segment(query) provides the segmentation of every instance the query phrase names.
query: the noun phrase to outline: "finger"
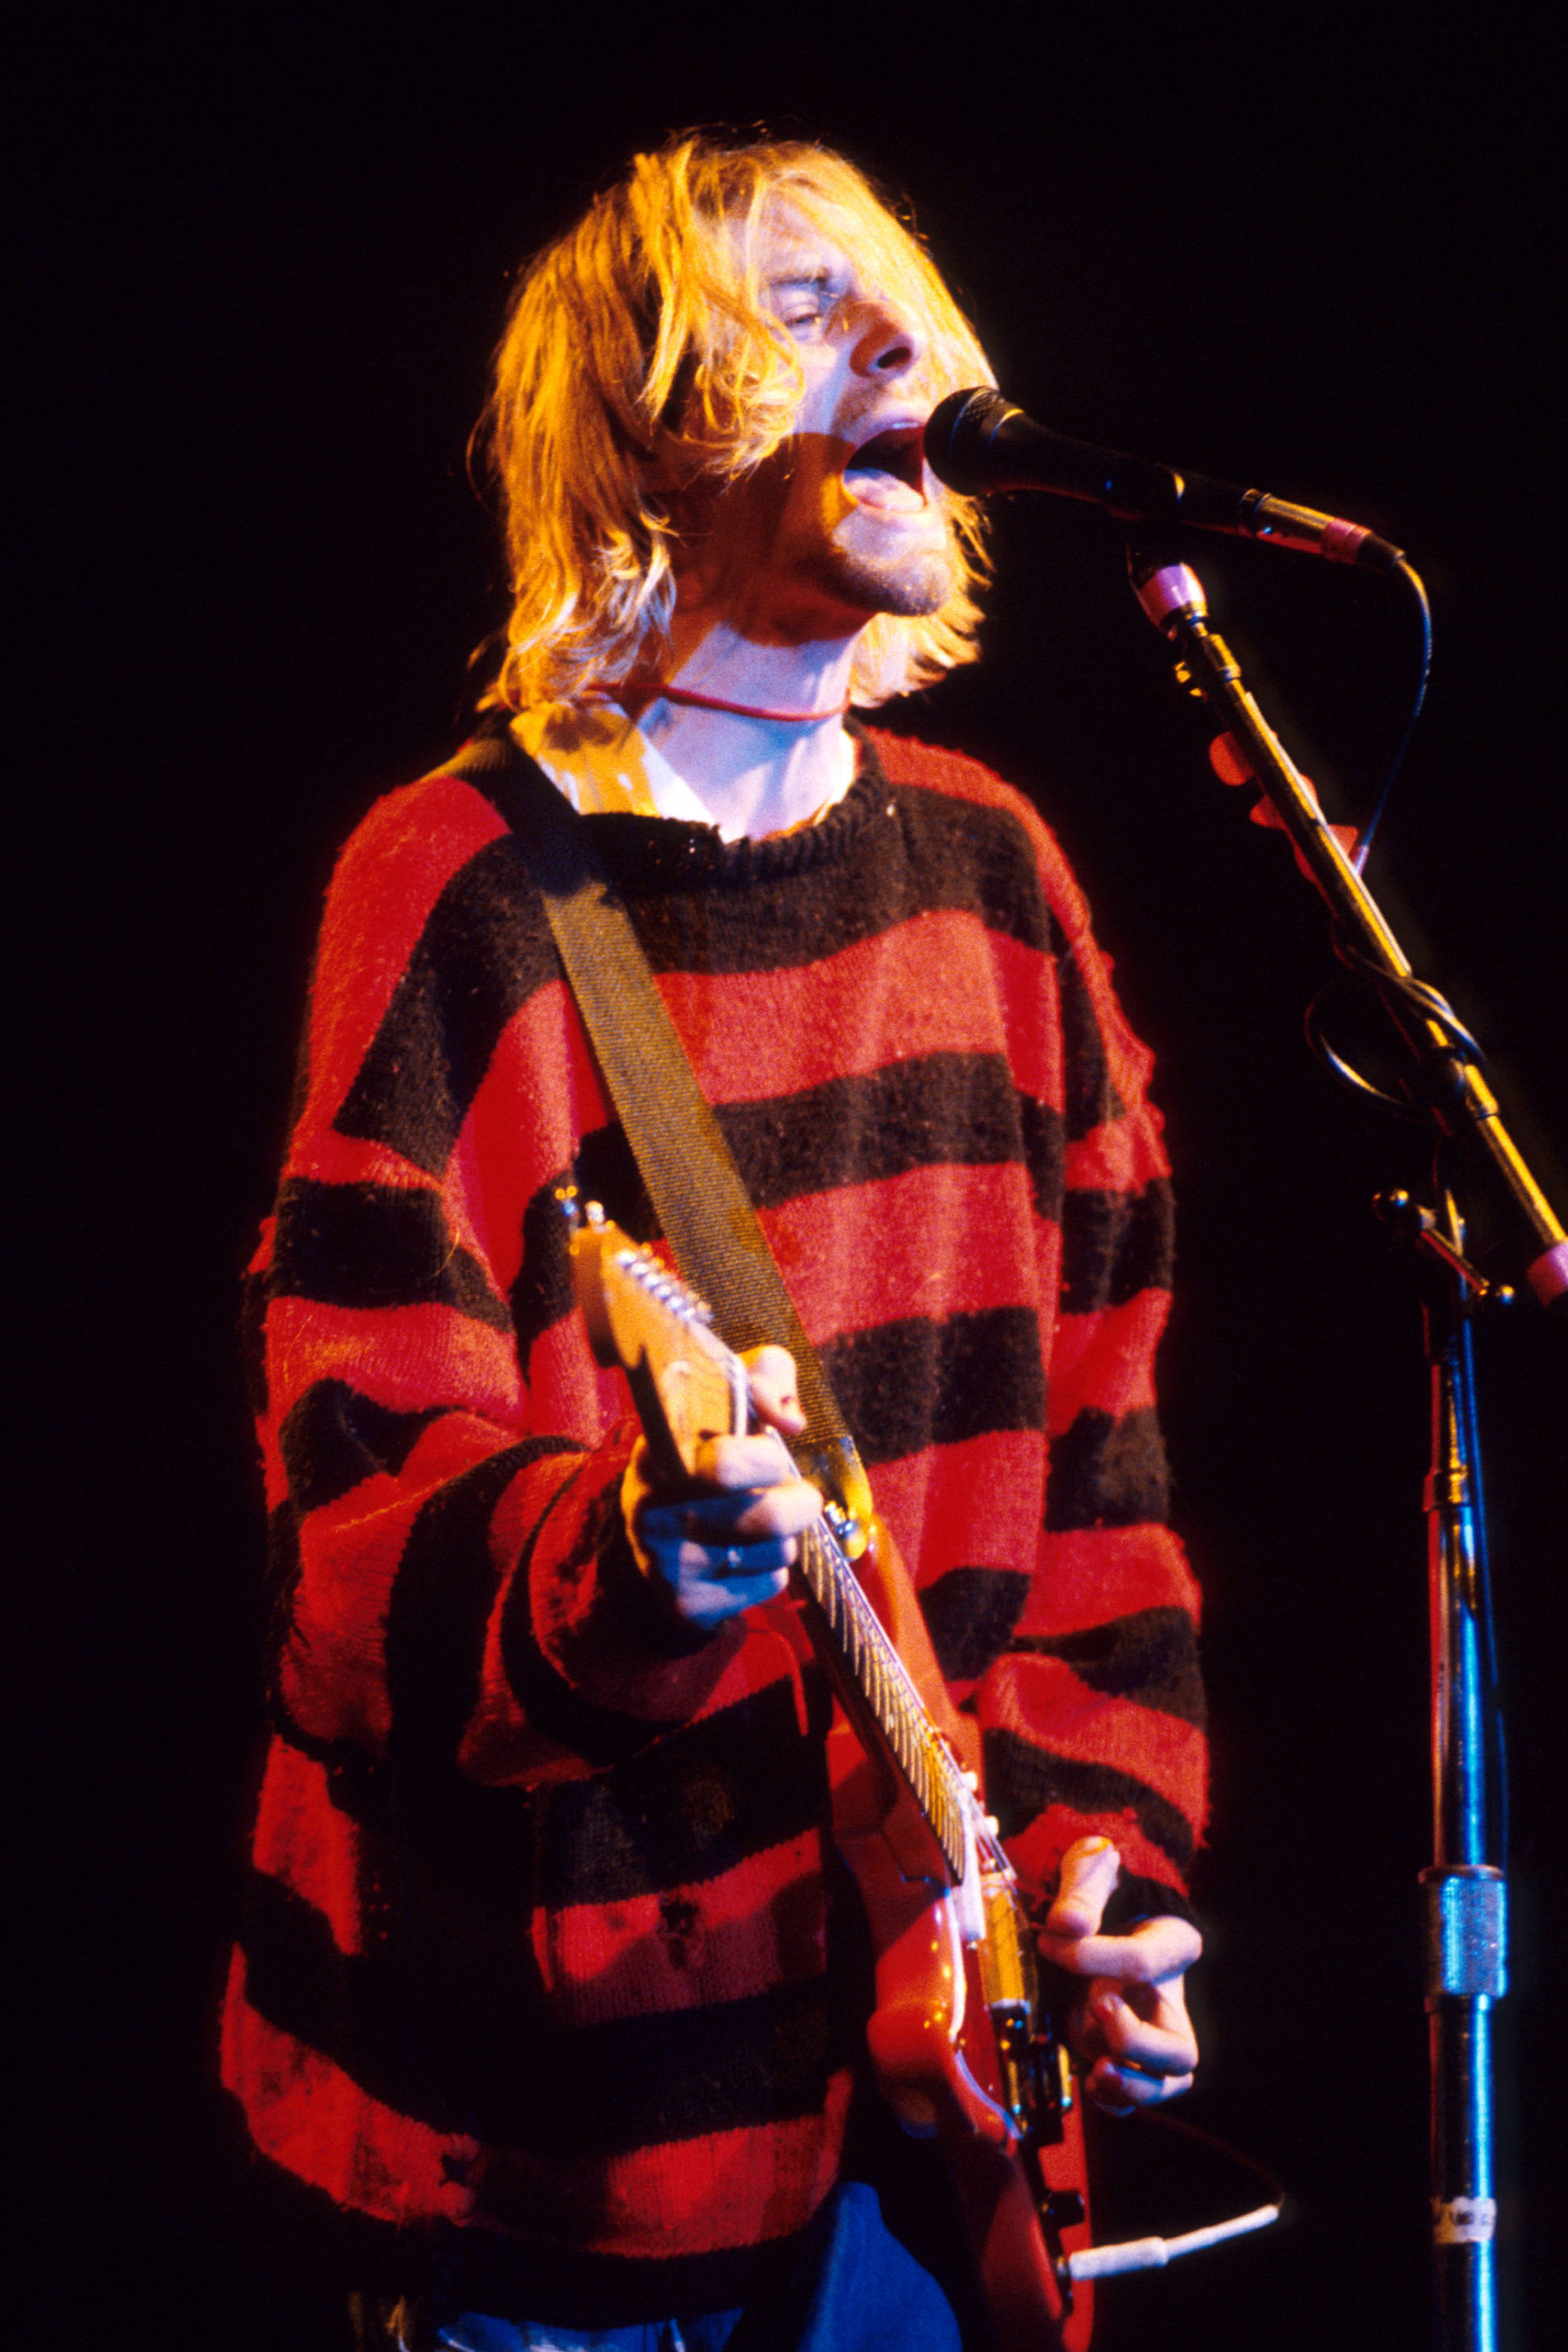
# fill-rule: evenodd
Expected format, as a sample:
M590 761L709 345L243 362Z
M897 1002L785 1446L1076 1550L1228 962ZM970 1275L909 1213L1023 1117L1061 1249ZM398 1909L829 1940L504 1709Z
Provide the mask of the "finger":
M767 1429L745 1435L727 1435L704 1440L696 1450L696 1469L701 1481L727 1491L744 1487L765 1488L805 1485L776 1432ZM821 1496L816 1496L816 1509L821 1511Z
M761 1421L790 1434L798 1434L805 1428L805 1416L800 1403L795 1359L785 1348L770 1344L749 1352L745 1358L752 1408Z
M780 1598L787 1587L787 1572L782 1570L773 1574L727 1576L721 1580L688 1580L674 1592L679 1614L701 1630L710 1632L751 1607Z
M706 1545L721 1549L735 1540L794 1538L821 1518L822 1502L818 1490L801 1480L784 1486L738 1489L690 1497L680 1503L652 1505L644 1509L644 1517L654 1511L660 1525Z
M1120 1854L1110 1841L1101 1835L1074 1841L1062 1858L1058 1893L1044 1924L1044 1933L1049 1938L1073 1942L1094 1934L1120 1874Z
M1283 820L1271 802L1262 799L1248 812L1251 822L1268 829L1286 831ZM1348 856L1358 838L1357 828L1352 825L1331 824L1326 827ZM1297 851L1298 863L1301 863L1300 854Z
M791 1507L791 1490L786 1488L742 1489L693 1496L681 1502L653 1506L654 1516L700 1543L721 1548L735 1539L742 1520L754 1512ZM763 1526L760 1532L772 1535L784 1531L776 1527ZM816 1497L820 1511L820 1496Z
M1098 2053L1120 2068L1131 2068L1159 2078L1190 2074L1198 2062L1197 2043L1180 1988L1141 1994L1151 2005L1147 2010L1123 1998L1116 1987L1101 1982L1092 1989L1088 2006L1090 2026L1087 2038Z
M1251 763L1235 739L1226 733L1221 733L1211 741L1208 751L1209 761L1215 774L1227 784L1237 785L1257 781Z
M1202 1955L1202 1937L1188 1921L1168 1915L1142 1922L1122 1935L1089 1935L1074 1941L1051 1934L1049 1916L1040 1947L1047 1958L1079 1974L1114 1979L1124 1983L1154 1984L1184 1973Z
M1194 2077L1191 2072L1180 2076L1162 2076L1147 2074L1134 2067L1119 2066L1107 2060L1100 2060L1085 2079L1085 2088L1097 2105L1109 2114L1123 2116L1180 2095L1191 2088Z
M786 1570L794 1564L798 1548L793 1537L766 1537L748 1539L738 1528L728 1527L710 1531L692 1528L687 1515L678 1508L663 1507L644 1510L638 1530L644 1549L654 1558L668 1579L721 1579Z
M773 1541L748 1545L737 1544L718 1549L648 1526L648 1520L667 1522L678 1513L644 1513L641 1552L648 1572L662 1584L679 1616L708 1632L745 1610L781 1596L788 1587L788 1563L795 1547L791 1542Z

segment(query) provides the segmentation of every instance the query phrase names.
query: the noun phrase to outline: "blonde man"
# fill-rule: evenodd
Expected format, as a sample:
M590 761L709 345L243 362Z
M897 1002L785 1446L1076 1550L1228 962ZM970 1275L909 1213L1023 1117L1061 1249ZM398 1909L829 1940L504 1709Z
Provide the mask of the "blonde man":
M716 1444L704 1495L667 1496L574 1310L554 1192L567 1176L644 1233L648 1209L563 982L519 837L473 782L443 773L390 796L348 844L331 892L315 980L307 1089L256 1274L268 1364L262 1433L280 1548L277 1722L257 1833L253 1914L230 1980L225 2060L261 2161L360 2287L364 2325L423 2326L454 2347L955 2344L952 2311L846 2158L863 2071L860 1937L831 1851L823 1696L786 1575L817 1502L764 1434ZM849 163L816 147L686 139L645 158L525 275L500 352L489 429L507 513L514 603L484 725L533 791L563 793L590 824L862 1452L912 1577L952 1699L975 1718L994 1802L1051 1958L1085 1980L1077 2029L1092 2096L1121 2110L1181 2090L1196 2059L1181 1981L1198 1948L1182 1877L1201 1825L1203 1764L1191 1579L1169 1529L1150 1373L1168 1287L1168 1198L1145 1056L1122 1023L1061 853L1026 805L984 770L847 719L973 656L982 557L977 520L925 467L921 431L942 394L987 374L983 352L922 248ZM759 1423L798 1428L789 1358L769 1349L752 1371Z

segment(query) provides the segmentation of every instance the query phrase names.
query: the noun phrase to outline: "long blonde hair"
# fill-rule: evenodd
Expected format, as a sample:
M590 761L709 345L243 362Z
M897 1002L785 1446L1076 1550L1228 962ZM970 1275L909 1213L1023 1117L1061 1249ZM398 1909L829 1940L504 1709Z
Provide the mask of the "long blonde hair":
M932 371L942 391L993 378L981 346L925 251L853 165L827 149L795 141L728 145L691 133L635 160L626 177L528 268L511 308L481 433L502 492L513 603L500 671L483 699L512 709L612 688L667 635L675 598L674 560L679 538L665 483L699 477L717 485L752 471L787 439L804 381L791 339L765 307L761 248L779 206L845 246L889 298L910 307L931 340ZM976 504L943 493L960 550L959 583L940 610L922 617L875 614L857 641L851 698L867 706L922 685L976 655L977 591L987 574Z

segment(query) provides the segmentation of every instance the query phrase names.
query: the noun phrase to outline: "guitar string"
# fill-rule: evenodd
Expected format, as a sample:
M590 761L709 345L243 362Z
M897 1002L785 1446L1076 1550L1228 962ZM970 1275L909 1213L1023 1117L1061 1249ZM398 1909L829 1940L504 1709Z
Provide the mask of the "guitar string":
M808 1532L808 1549L817 1553L827 1574L807 1582L849 1659L858 1685L864 1690L954 1874L962 1877L963 1854L963 1821L966 1812L975 1815L976 1842L992 1867L1007 1869L1006 1860L963 1775L932 1724L925 1704L830 1529L822 1522ZM819 1587L819 1580L840 1607L837 1612Z
M826 1574L808 1582L908 1780L956 1877L963 1877L964 1814L974 1818L975 1840L988 1868L1011 1875L1010 1866L961 1769L951 1757L903 1664L829 1528L821 1521L808 1535Z

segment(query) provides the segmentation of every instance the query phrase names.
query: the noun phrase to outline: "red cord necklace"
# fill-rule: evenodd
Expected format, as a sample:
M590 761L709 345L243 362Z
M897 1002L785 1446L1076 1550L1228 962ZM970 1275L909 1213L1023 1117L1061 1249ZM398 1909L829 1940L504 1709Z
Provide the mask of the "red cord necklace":
M773 723L807 725L843 716L851 705L847 694L842 702L825 710L799 710L754 707L710 696L656 679L648 687L650 697L662 698L674 703Z

